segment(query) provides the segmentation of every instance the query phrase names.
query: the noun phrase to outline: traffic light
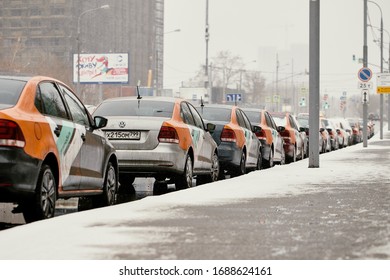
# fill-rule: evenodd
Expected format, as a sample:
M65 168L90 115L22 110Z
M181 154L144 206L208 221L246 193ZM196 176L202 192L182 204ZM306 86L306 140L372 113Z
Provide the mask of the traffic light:
M354 53L352 56L352 60L355 61L356 61L356 55Z

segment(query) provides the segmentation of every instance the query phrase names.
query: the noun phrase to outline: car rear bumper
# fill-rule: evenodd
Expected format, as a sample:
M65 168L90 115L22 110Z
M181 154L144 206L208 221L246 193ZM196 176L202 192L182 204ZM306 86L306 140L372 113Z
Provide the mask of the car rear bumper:
M183 173L187 151L182 150L177 144L161 143L153 150L117 150L116 153L118 158L119 170L120 173L127 173L132 174L137 177L142 177L162 175L179 174Z
M37 180L41 163L41 161L35 158L29 156L22 150L24 149L14 148L0 147L0 202L18 202L23 200L29 196L34 194Z
M239 148L234 142L221 142L218 147L218 156L220 164L223 168L229 169L234 168L240 166L241 156L242 151Z

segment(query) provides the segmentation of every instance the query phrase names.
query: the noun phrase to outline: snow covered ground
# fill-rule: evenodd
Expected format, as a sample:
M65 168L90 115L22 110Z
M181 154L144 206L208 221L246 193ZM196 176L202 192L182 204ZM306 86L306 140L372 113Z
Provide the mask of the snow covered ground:
M320 168L308 168L308 159L282 166L276 166L270 169L252 172L244 176L238 177L196 187L182 191L173 192L159 196L150 196L140 200L109 207L65 215L51 219L0 231L0 259L31 259L35 260L46 259L68 260L87 259L93 259L100 255L104 255L110 246L123 246L127 244L147 244L154 235L147 234L141 229L136 229L130 234L121 234L122 228L117 225L124 224L128 221L162 220L177 215L184 215L178 209L192 205L216 205L228 203L234 203L255 197L271 197L289 195L297 195L302 193L314 192L319 189L313 186L324 183L329 184L343 182L349 178L345 174L352 171L356 180L366 180L381 174L387 174L388 170L384 167L373 170L354 164L355 152L363 149L362 144L358 144L341 150L320 155ZM373 145L365 149L383 149L388 147ZM365 154L366 158L370 156L369 152ZM390 245L384 249L389 250ZM348 157L351 161L345 161ZM101 226L106 224L112 226ZM156 228L156 233L160 230Z

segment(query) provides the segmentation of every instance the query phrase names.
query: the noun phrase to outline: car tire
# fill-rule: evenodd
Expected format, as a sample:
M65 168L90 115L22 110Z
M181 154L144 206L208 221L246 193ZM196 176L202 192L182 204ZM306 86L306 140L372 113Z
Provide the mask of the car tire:
M111 162L109 162L107 166L105 177L103 185L103 194L97 196L93 196L91 197L93 206L93 208L95 208L113 205L116 203L116 198L118 187L118 182L117 173L115 168Z
M186 189L192 187L193 171L192 161L190 156L188 155L187 155L185 163L184 170L183 174L178 176L175 180L175 185L177 190Z
M239 166L233 171L233 177L244 175L246 172L246 155L244 149L242 152Z
M211 173L208 175L198 175L196 181L196 186L208 183L217 181L219 179L220 175L220 168L218 156L216 152L214 152L214 153L211 160L212 160Z
M256 166L255 169L255 170L259 170L263 169L263 161L261 149L260 151L259 149L259 153Z
M294 145L293 151L293 155L290 157L289 158L289 163L296 162L297 161L296 148Z
M43 164L40 170L37 184L34 197L32 200L23 205L23 215L25 219L26 223L28 223L40 220L54 217L55 213L56 196L57 186L56 181L54 175L50 166L46 164Z
M281 165L285 165L286 161L285 150L284 152L284 147L282 146L281 150L282 152L281 157L281 161L278 163Z
M165 182L163 182L155 181L153 185L153 195L159 195L166 194L168 191L168 184Z
M119 182L120 184L119 189L124 189L131 188L135 180L135 176L133 176L127 173L120 173L119 176Z
M274 154L272 148L273 147L271 147L269 155L269 159L265 161L264 166L266 168L270 168L274 166Z

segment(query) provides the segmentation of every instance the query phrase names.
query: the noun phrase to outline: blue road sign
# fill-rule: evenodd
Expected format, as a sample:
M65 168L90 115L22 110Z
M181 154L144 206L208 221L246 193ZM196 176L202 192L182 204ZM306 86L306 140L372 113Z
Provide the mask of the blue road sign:
M358 72L358 78L363 82L367 82L371 79L372 75L372 71L368 68L366 67L361 68Z
M231 94L226 94L226 101L229 102L235 102L242 101L242 97L240 93L235 93Z

